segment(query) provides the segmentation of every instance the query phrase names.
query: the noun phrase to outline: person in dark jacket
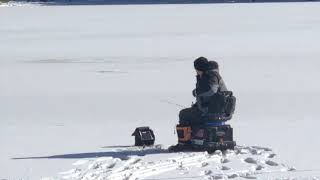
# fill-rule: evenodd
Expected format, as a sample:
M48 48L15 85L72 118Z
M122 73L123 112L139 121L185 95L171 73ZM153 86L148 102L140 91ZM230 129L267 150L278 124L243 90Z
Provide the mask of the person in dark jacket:
M219 91L228 91L225 84L219 73L219 67L217 62L213 61L209 61L204 57L198 57L194 62L194 67L197 73L196 78L197 82L196 83L196 88L191 92L196 99L196 103L192 105L192 107L181 110L179 114L179 125L190 125L201 124L202 117L208 113L208 107L210 100L213 95Z

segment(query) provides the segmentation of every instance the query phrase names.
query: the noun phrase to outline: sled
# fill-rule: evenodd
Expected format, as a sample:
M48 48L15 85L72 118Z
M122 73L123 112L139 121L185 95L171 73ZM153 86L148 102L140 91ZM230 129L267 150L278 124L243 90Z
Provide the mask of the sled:
M216 116L212 119L207 116L207 120L205 120L203 124L189 126L177 125L176 128L178 139L178 144L169 148L169 151L177 152L180 151L207 151L208 153L212 153L217 150L223 151L229 149L233 150L237 143L233 139L233 128L229 125L225 124L225 119L229 118Z

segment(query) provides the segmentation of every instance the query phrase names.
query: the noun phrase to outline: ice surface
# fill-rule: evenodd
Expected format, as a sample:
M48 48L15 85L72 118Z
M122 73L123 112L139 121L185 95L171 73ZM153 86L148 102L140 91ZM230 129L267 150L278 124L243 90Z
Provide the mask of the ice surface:
M38 179L46 177L56 178L69 169L76 169L74 173L64 174L67 179L81 174L88 165L95 163L96 170L85 175L89 176L99 176L99 170L107 174L111 170L119 168L134 156L141 160L125 167L145 167L139 163L148 162L148 167L171 162L170 168L163 168L158 171L146 170L149 175L166 178L176 176L198 176L207 169L224 166L230 168L230 173L217 169L208 179L226 175L230 178L244 177L296 179L319 177L319 152L320 142L318 138L318 103L320 99L319 72L320 3L259 3L254 4L153 5L121 6L19 6L0 7L0 179ZM168 145L177 143L174 127L178 120L178 112L182 108L173 104L175 103L188 107L194 99L191 94L195 81L192 61L199 56L205 56L219 62L222 75L229 89L233 90L238 99L236 113L230 122L234 128L234 136L240 148L227 158L228 162L221 165L222 159L214 158L212 162L197 162L206 155L195 155L193 160L184 164L189 173L185 174L186 169L179 171L168 158L176 162L175 155L166 156L162 151L141 151L125 148L106 149L100 147L130 145L135 141L130 135L137 126L150 126L156 133L156 143ZM245 163L241 160L250 157L256 159L258 164ZM112 157L114 161L95 161L105 157ZM275 168L276 172L258 174L261 171L266 172L270 168ZM264 164L269 161L276 162L278 166ZM86 163L81 165L80 160L93 160ZM188 153L184 158L192 159ZM79 167L72 166L76 161ZM293 165L296 170L290 171Z

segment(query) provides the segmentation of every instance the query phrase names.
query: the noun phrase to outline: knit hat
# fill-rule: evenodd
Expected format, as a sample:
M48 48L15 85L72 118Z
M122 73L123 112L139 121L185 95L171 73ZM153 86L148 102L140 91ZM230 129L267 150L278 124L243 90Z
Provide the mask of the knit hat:
M194 68L199 71L203 71L207 70L208 65L208 61L207 58L203 57L201 57L197 58L194 62Z

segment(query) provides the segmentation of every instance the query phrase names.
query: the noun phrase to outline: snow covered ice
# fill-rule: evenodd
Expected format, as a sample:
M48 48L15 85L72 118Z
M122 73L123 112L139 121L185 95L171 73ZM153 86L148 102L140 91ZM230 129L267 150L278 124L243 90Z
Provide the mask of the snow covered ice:
M185 178L202 179L251 179L319 179L320 145L318 138L318 103L320 99L320 87L318 80L320 73L319 49L320 35L320 3L274 3L230 4L173 5L95 6L41 6L36 4L2 5L0 11L0 179L112 179L133 179L137 178L154 179ZM123 146L133 144L132 130L140 126L149 126L155 131L156 143L165 147L176 143L176 136L173 132L181 108L167 101L189 106L194 100L191 93L195 83L193 61L198 55L219 61L221 68L221 73L229 89L233 91L238 99L236 113L230 122L234 129L234 137L239 146L233 151L209 155L205 152L189 153L167 153L165 148L145 149Z
M240 154L241 150L249 147L238 147L233 151L228 151L224 154L209 154L205 152L197 152L165 154L161 159L161 160L152 161L144 160L144 156L133 156L123 161L120 159L110 159L100 158L90 161L85 164L81 164L76 168L66 172L61 173L63 179L135 179L139 178L146 179L149 177L154 177L163 176L164 179L169 178L189 178L191 173L195 177L200 179L207 178L211 179L220 178L232 179L238 177L249 178L253 178L260 174L267 173L271 173L289 171L290 168L283 164L281 165L274 165L277 163L275 162L263 156L255 156L251 153L245 154ZM243 158L248 159L248 155L251 158L256 158L255 163L242 161ZM144 149L134 148L138 151L144 151ZM165 153L160 148L158 153ZM226 158L232 159L225 162ZM262 153L268 153L268 151L263 151ZM206 166L202 166L205 162ZM275 168L271 166L278 166Z

